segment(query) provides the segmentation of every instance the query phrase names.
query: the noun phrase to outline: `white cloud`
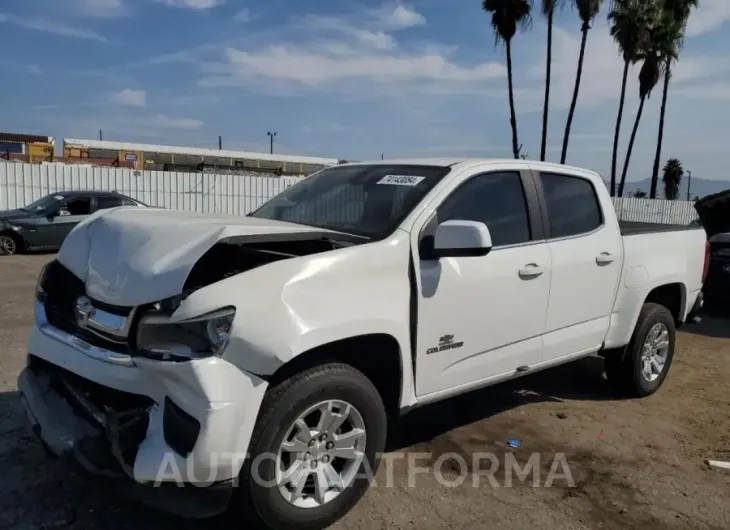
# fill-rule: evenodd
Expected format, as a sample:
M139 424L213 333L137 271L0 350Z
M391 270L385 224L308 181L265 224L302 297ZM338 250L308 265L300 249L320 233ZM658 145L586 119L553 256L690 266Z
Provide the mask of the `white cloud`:
M341 57L334 55L319 54L299 47L280 45L253 52L239 50L231 48L227 51L229 74L240 77L261 76L284 81L291 81L311 86L316 86L347 79L357 79L380 82L403 81L420 81L473 82L486 80L503 76L505 72L504 67L497 63L483 63L472 67L456 65L439 55L411 55L407 54L391 55L377 54Z
M110 99L111 102L116 104L132 106L146 106L146 92L142 90L125 89L112 95Z
M234 15L232 19L234 23L243 24L251 22L256 20L257 16L253 14L249 8L241 9Z
M480 86L495 78L504 78L505 66L497 62L462 65L451 60L450 55L453 50L427 43L403 45L389 32L425 23L425 17L399 3L390 3L378 8L340 16L307 16L294 20L276 41L263 42L250 48L228 47L222 63L207 63L205 68L209 76L200 82L205 86L228 86L241 85L252 88L264 85L282 94L295 89L308 88L335 91L339 90L348 97L355 93L392 92L405 93L404 83L412 90L434 93L451 93L463 91L465 86Z
M157 114L151 122L150 125L157 128L166 129L175 129L192 130L197 129L204 125L204 122L196 119L184 118L174 118L161 114Z
M97 33L88 29L68 26L54 21L36 18L29 18L0 13L0 23L9 23L26 29L44 32L66 37L95 40L105 43L106 39Z
M579 106L585 106L608 101L617 103L620 92L623 69L623 61L613 40L610 35L605 22L596 22L588 35L579 96ZM565 108L569 106L574 86L581 35L576 31L568 31L561 27L555 27L553 35L553 51L551 105ZM673 68L672 82L676 84L696 81L730 68L730 64L724 68L718 68L724 63L722 58L682 55ZM639 64L630 68L627 89L627 97L634 99L638 94L638 82ZM534 65L529 69L533 79L544 83L545 67L543 53L538 52ZM542 88L532 90L532 98L534 105L518 106L519 111L542 109ZM660 84L655 90L661 90Z
M426 24L426 18L414 9L406 6L397 1L395 4L386 5L381 8L378 12L381 21L390 26L397 28L404 28Z
M203 10L217 7L224 4L226 0L156 0L156 1L172 7L186 8Z
M700 0L698 8L693 11L690 17L686 32L688 37L693 37L714 31L730 21L730 1L726 0Z
M101 18L106 17L115 17L127 14L128 10L123 0L75 0L79 14Z
M698 99L706 101L711 100L721 100L730 101L730 82L720 82L683 88L681 87L673 91L673 94L683 97Z

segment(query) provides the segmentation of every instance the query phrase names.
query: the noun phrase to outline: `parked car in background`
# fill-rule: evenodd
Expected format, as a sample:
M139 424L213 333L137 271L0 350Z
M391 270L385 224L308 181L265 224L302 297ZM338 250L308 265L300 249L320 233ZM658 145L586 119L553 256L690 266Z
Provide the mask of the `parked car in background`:
M730 306L730 190L706 196L695 203L695 208L700 218L700 223L706 230L710 246L710 261L708 275L703 290L705 296L709 304L719 308L719 306Z
M65 191L47 195L19 209L0 212L0 255L10 255L27 250L56 250L60 248L66 236L77 224L95 211L123 206L146 207L141 202L115 192L91 191Z
M121 208L96 215L77 226L39 278L35 301L35 325L28 341L28 366L19 377L19 388L34 431L53 455L73 455L89 472L121 478L142 502L186 516L201 517L231 509L240 511L250 528L315 529L327 527L353 507L369 485L367 471L375 471L386 440L388 415L598 353L605 358L608 381L626 396L647 396L659 390L672 365L676 328L701 306L701 289L709 251L703 229L619 222L605 184L596 173L566 166L521 160L428 159L340 165L322 170L281 193L246 217Z

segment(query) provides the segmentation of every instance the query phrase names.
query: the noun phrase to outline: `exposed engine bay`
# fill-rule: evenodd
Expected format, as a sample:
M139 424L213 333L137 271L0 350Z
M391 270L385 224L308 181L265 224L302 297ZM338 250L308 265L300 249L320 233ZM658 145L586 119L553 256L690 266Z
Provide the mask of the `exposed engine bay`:
M223 241L216 244L199 259L188 275L183 291L183 297L191 292L229 277L281 260L316 254L366 241L360 238L350 238L344 235L336 240L320 237L316 239L249 243L240 244Z

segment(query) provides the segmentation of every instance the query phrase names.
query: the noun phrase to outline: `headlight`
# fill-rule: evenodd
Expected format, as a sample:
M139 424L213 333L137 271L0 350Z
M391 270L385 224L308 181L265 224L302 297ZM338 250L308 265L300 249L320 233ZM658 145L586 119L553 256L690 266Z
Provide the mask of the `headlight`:
M229 307L191 319L182 322L170 323L167 317L152 315L143 318L139 326L137 336L137 348L143 353L166 360L202 358L213 356L220 356L228 345L231 329L235 315L235 309Z

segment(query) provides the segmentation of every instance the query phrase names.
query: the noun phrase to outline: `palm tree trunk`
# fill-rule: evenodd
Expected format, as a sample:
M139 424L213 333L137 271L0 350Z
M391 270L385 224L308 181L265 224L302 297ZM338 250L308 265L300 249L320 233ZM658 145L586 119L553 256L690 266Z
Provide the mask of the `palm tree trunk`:
M626 87L630 61L626 60L624 66L621 91L620 100L616 124L613 147L610 188L610 192L611 196L615 196L616 192L616 174L617 164L618 148L622 118L625 102Z
M578 65L575 83L573 96L567 120L562 149L561 160L561 164L565 163L567 156L567 152L570 133L573 118L578 98L582 73L586 42L587 38L587 34L590 27L588 23L584 22L582 29L582 38L579 56Z
M541 161L545 161L546 155L546 148L548 121L549 105L550 94L551 74L552 46L553 16L554 12L555 11L551 10L548 14L547 52L546 67L545 95L544 102L541 146Z
M665 121L665 115L668 92L669 83L671 76L671 59L667 59L664 80L663 94L660 115L657 145L651 181L650 198L655 199L657 191L662 148L663 138L663 133Z
M519 160L519 151L516 116L513 89L512 70L511 41L507 39L506 44L507 70L508 70L508 87L510 111L510 121L512 132L512 145L514 158Z
M619 198L623 196L624 187L634 143L640 121L643 111L645 97L642 97L640 101L640 105L638 109L627 152L623 168L618 194Z

